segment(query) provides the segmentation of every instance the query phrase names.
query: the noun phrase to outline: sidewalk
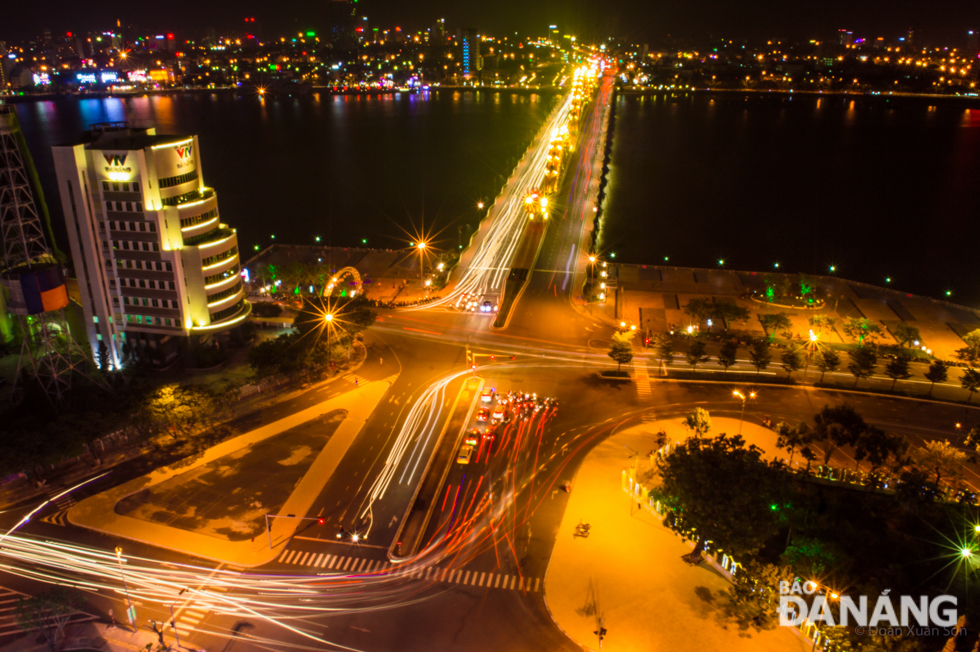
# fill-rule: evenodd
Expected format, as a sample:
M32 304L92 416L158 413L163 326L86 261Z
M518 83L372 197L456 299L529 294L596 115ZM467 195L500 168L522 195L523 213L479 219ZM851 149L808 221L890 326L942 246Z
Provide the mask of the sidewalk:
M305 515L336 469L347 450L390 385L390 381L376 381L214 446L199 456L159 469L78 503L67 514L73 524L105 533L242 567L253 567L272 561L287 543L301 522L297 519L274 519L271 535L273 545L270 550L267 537L258 537L250 541L232 541L117 514L115 507L121 499L254 445L289 429L335 410L347 410L346 417L313 462L285 503L278 511L284 514Z
M65 628L65 637L60 641L59 650L98 650L108 652L130 652L138 650L146 650L149 643L155 651L158 645L158 637L148 630L140 629L134 632L126 625L113 628L101 623L89 622L69 625ZM0 652L48 652L49 647L46 642L37 643L38 633L32 633L0 648ZM193 651L199 649L182 639L182 650ZM164 636L168 643L172 643L172 636Z
M675 440L684 440L690 433L675 420L650 423L619 433L596 447L588 456L576 476L546 576L545 599L554 621L574 640L589 650L598 650L597 618L608 631L602 649L610 652L664 650L675 652L702 652L709 649L730 652L809 652L813 644L785 627L766 631L740 630L736 624L725 621L723 615L729 583L720 572L706 564L693 568L680 558L692 548L672 532L663 527L656 516L645 510L638 510L630 497L621 489L621 473L630 463L630 452L624 445L640 452L640 471L649 470L647 452L654 447L653 434L662 428ZM762 427L745 424L741 432L749 442L762 446L769 455L777 452L768 440L776 436ZM738 432L738 419L713 418L712 434ZM581 521L591 524L589 538L574 537L575 527Z

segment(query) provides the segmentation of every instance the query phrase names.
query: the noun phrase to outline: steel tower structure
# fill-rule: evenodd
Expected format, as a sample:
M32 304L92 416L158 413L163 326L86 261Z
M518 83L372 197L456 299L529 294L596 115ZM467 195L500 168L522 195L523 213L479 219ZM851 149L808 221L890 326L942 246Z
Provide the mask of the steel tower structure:
M66 400L74 373L87 364L88 358L70 334L65 314L68 299L62 267L50 250L34 196L40 189L30 156L12 107L0 103L0 233L3 245L3 258L0 262L0 273L8 311L17 318L22 343L14 390L23 382L36 381L52 402L57 404Z

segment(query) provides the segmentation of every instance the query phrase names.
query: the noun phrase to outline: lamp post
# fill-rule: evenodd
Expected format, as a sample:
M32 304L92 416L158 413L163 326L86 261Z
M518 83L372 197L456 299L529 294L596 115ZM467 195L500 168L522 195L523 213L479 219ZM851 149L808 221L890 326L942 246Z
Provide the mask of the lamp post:
M742 407L740 416L740 420L738 434L740 435L742 427L742 423L744 419L744 413L747 400L756 398L757 393L753 391L746 395L738 390L733 390L733 396L740 398L742 401Z
M177 600L176 600L168 606L171 614L171 619L170 623L174 634L177 647L180 648L181 646L179 639L179 635L178 631L176 627L174 610L173 607ZM188 590L186 587L178 593L178 600L182 594Z
M818 343L818 335L811 328L809 331L809 337L807 359L806 365L804 371L804 376L806 376L813 352L816 347Z
M327 333L327 342L328 364L328 369L331 362L332 352L330 342L330 335L332 323L334 316L332 313L326 313L324 317L325 325Z
M133 616L134 611L133 608L128 590L128 586L126 580L121 561L122 548L117 546L115 550L121 578L124 586L127 604L127 616L135 629L135 619Z
M419 252L420 260L420 281L424 276L424 253L426 246L426 242L418 242L417 248Z

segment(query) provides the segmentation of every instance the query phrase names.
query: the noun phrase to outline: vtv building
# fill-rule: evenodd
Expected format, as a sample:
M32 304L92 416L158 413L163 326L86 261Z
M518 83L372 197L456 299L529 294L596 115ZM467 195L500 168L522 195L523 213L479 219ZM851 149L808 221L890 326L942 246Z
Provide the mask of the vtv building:
M247 317L251 309L244 297L236 232L220 221L215 190L204 186L197 136L159 136L154 129L129 128L125 123L96 124L75 142L53 147L56 175L90 341L95 352L102 341L107 345L118 367L125 349L161 365L177 356L183 337L214 334L232 328Z

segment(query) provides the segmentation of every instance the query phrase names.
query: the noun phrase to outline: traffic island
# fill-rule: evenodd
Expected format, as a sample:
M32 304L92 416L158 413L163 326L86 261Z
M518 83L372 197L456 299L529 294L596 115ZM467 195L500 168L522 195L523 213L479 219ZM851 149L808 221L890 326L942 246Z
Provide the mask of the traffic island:
M677 420L649 423L618 433L589 452L575 478L545 579L545 600L553 618L568 636L587 649L599 650L598 630L606 629L601 649L609 652L663 650L674 652L702 652L709 649L731 652L809 652L813 643L795 634L793 629L779 627L766 631L742 630L724 615L729 583L720 570L706 564L691 567L682 558L692 547L662 525L654 513L638 507L634 499L621 488L622 472L639 456L641 474L650 472L648 452L655 447L654 434L663 429L672 440L683 440L690 434ZM741 432L747 439L764 447L775 434L761 427L745 424ZM714 419L713 432L738 432L738 419ZM580 525L589 525L586 533Z
M387 380L360 385L356 389L214 446L203 453L162 468L81 501L68 512L69 521L78 526L203 558L245 567L262 565L275 559L292 537L315 500L327 483L366 421L391 384ZM205 504L207 489L200 484L209 477L219 480L236 466L249 466L249 460L266 443L266 450L276 451L277 458L266 462L287 468L291 466L306 467L305 473L291 473L287 482L289 492L280 492L275 508L248 490L223 498L224 514L214 513L198 519L196 506ZM315 420L325 430L331 421L342 418L315 456L312 448L315 438L305 437L303 442L290 442L302 425ZM266 512L296 517L271 519L271 531L255 528L254 523L260 516L263 526ZM163 509L170 503L190 499L189 506L178 505L179 509ZM232 525L228 515L239 512L240 518ZM276 441L275 436L285 434L286 440Z

